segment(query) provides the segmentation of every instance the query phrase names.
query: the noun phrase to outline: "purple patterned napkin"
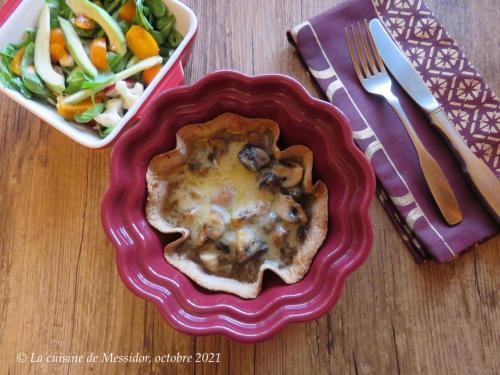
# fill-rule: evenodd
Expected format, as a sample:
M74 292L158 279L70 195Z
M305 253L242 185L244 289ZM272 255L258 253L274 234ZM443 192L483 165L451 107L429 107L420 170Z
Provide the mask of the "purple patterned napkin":
M344 28L356 22L377 17L382 21L428 85L470 148L500 176L500 102L462 52L427 7L421 0L349 0L293 28L288 34L290 42L296 47L309 71L329 100L344 112L350 120L356 143L371 161L379 182L379 197L417 260L433 258L440 262L449 261L464 251L495 235L499 229L485 211L465 179L460 167L442 139L430 124L428 119L394 81L393 89L423 142L445 172L457 196L464 218L459 225L451 227L446 224L434 203L419 167L416 152L396 113L381 99L365 92L356 77L345 40Z

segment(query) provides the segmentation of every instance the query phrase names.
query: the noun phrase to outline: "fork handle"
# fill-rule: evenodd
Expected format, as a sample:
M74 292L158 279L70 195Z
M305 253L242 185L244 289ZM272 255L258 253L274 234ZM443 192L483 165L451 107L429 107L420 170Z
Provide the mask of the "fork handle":
M474 154L464 142L441 107L432 113L429 116L432 122L439 130L449 144L456 155L461 162L464 171L467 176L482 200L491 213L498 224L500 224L500 181L486 164Z
M397 98L394 96L388 100L388 101L401 120L415 147L418 156L421 169L431 193L441 213L449 225L455 225L462 221L462 214L457 200L452 188L449 183L444 173L437 162L427 150L414 130L409 120L401 106Z

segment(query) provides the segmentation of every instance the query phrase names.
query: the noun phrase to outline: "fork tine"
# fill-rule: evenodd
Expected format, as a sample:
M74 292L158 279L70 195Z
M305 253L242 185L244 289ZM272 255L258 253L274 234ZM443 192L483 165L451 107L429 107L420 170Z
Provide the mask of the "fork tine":
M362 73L357 59L356 54L352 45L352 43L349 37L349 31L347 27L345 29L345 35L348 47L352 62L353 62L354 68L359 80L361 81L365 78L364 77Z
M366 77L370 77L372 75L367 65L366 61L366 57L361 49L360 43L357 36L356 37L356 32L354 26L355 25L351 25L352 35L354 42L358 55L360 61L364 72Z
M370 48L368 44L362 28L361 23L358 22L358 28L364 50L373 74L375 74L379 73L379 71L372 56L372 53ZM368 34L368 30L366 27L366 31ZM366 24L366 18L365 20L365 26Z
M380 71L382 72L386 72L385 66L382 60L375 43L372 35L368 26L367 20L365 19L364 21L370 43L372 50L374 53Z

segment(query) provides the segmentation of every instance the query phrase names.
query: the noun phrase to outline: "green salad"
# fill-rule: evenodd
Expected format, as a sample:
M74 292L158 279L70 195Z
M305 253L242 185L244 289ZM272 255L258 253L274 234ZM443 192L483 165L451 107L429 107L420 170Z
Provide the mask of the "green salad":
M144 87L150 84L162 66L182 40L182 36L175 28L176 19L161 0L46 0L40 13L36 29L26 31L24 41L19 44L10 44L0 50L0 85L17 91L27 98L46 102L55 107L60 115L66 119L91 126L103 137L109 134L144 91Z

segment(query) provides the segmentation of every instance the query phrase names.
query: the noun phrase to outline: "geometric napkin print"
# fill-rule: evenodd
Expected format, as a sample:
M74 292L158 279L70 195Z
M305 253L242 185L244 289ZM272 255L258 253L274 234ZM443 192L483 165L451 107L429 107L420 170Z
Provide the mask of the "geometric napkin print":
M469 147L479 158L483 159L499 178L500 175L500 101L455 43L436 19L433 14L421 0L373 0L376 11L396 42L409 59L441 105L456 129Z

